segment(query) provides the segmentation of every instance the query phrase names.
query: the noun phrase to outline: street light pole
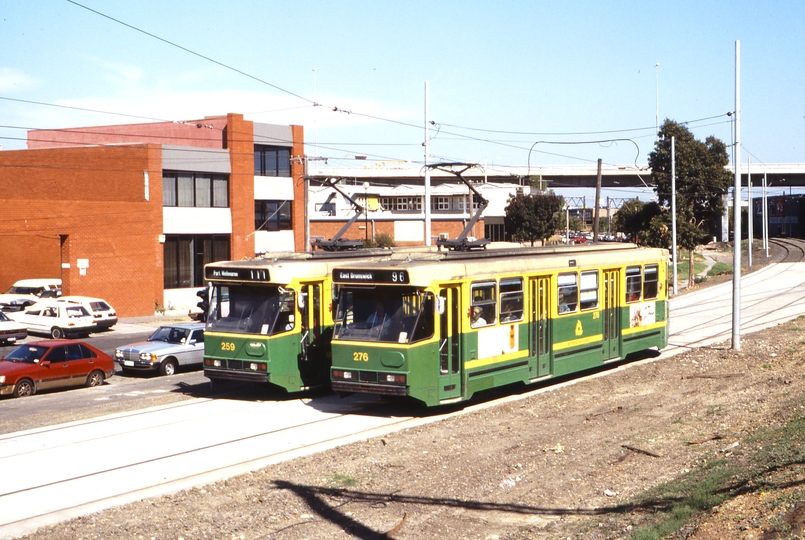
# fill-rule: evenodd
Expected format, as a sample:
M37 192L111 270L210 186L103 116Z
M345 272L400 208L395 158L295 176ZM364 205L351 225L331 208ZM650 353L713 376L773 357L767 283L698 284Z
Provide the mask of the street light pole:
M658 69L660 64L655 62L655 140L658 136L659 130L659 116L658 93Z

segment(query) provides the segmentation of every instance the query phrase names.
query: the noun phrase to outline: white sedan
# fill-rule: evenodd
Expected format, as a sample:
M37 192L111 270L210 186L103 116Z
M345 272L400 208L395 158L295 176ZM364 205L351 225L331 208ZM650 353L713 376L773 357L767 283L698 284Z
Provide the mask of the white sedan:
M29 333L49 335L56 340L68 336L85 336L97 330L94 317L81 305L48 301L38 303L20 312L13 312L7 313L10 318L26 326Z
M102 299L82 296L61 296L55 301L81 305L94 317L96 325L99 329L108 329L115 325L118 321L116 312L107 302Z

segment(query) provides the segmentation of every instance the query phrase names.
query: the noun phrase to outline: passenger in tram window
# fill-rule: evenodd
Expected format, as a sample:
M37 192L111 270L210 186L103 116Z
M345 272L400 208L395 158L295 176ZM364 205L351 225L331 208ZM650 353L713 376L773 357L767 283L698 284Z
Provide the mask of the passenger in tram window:
M487 325L487 321L483 318L483 308L479 306L475 306L472 310L471 321L471 327L475 328Z

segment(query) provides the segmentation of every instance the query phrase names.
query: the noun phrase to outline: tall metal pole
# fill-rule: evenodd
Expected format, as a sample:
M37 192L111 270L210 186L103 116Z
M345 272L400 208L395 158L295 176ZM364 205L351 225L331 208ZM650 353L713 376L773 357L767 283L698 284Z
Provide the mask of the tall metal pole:
M597 164L597 176L595 198L595 203L593 215L593 241L594 243L598 241L599 231L599 223L600 213L599 208L602 180L602 159L599 157Z
M659 116L658 93L658 73L659 63L655 63L655 102L656 106L655 113L655 141L658 137L659 129Z
M751 269L753 262L752 256L753 246L753 215L752 192L751 169L751 157L748 160L748 209L747 216L748 244L747 248L748 260L748 268Z
M672 227L672 276L673 294L678 295L677 266L677 235L676 212L676 186L675 163L675 136L672 136L671 141L671 205Z
M424 134L425 138L424 145L425 184L424 205L425 229L425 246L431 246L431 183L429 161L429 137L428 106L429 82L425 81L425 105Z
M769 238L767 210L767 173L764 172L762 196L762 220L763 242L766 258L769 258Z
M733 224L734 252L733 295L732 336L732 350L740 351L740 311L741 307L740 290L741 266L741 235L740 202L741 174L740 165L741 161L740 156L741 143L740 130L740 42L736 39L735 46L735 142L734 148L735 154L733 163L735 169L734 192L733 198L734 206Z

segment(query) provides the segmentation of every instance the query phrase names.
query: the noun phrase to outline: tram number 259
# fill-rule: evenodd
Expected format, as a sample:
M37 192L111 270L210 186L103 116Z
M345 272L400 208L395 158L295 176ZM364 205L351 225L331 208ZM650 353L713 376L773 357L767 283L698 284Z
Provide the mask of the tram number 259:
M221 342L221 350L224 351L234 351L235 349L235 344L231 342Z
M368 362L369 358L369 356L367 352L353 352L353 360L357 362Z

